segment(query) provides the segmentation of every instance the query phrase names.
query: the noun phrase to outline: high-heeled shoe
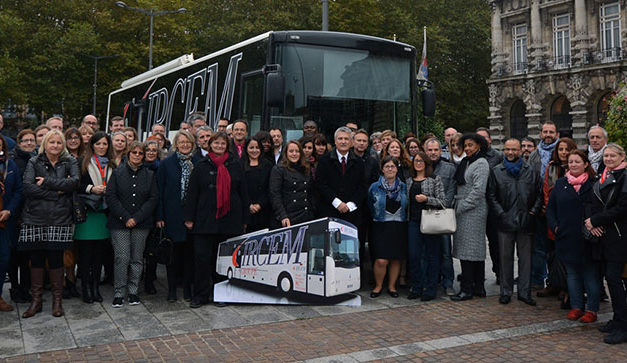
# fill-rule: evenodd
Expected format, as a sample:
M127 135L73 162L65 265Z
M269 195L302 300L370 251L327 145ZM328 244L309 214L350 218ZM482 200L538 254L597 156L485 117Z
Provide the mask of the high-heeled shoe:
M398 298L399 296L399 295L398 291L393 291L388 289L388 294L393 298Z
M380 296L382 292L382 290L381 290L377 292L373 291L371 291L370 296L372 298L376 298Z

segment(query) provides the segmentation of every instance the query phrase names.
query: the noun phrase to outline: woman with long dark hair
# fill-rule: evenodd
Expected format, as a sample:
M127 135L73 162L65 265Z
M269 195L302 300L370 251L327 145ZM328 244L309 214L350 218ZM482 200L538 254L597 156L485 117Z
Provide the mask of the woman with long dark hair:
M85 148L82 141L82 136L80 132L77 128L72 127L66 130L64 134L67 144L67 149L69 153L73 156L78 159L78 157L82 155Z
M254 138L248 140L245 145L245 149L247 156L246 163L244 167L245 176L247 183L249 199L250 199L249 214L249 218L250 222L247 226L247 232L257 231L269 227L271 212L271 207L268 189L270 173L273 167L272 162L262 155L262 145Z
M22 216L22 223L18 244L18 250L31 251L31 287L32 301L29 308L23 313L22 318L30 318L42 310L42 297L44 278L44 269L47 263L52 292L52 316L59 317L64 314L62 306L63 272L63 251L71 247L73 241L72 194L79 185L79 168L76 159L70 156L66 149L64 136L59 130L50 130L43 139L37 156L30 159L25 170L23 183L25 200Z
M313 187L310 173L309 164L305 159L304 154L300 145L296 140L291 140L285 145L280 163L274 166L271 172L270 179L270 199L272 203L274 215L273 227L286 227L307 221L313 219L314 215L313 204Z
M451 296L451 300L456 301L468 300L474 297L486 297L485 287L484 289L485 271L486 247L485 237L488 208L486 196L486 192L490 170L489 165L485 157L488 147L486 139L475 133L469 133L460 138L460 144L467 156L462 160L456 171L455 178L457 182L456 207L455 207L457 227L453 240L453 256L461 261L462 273L461 290L457 295Z
M262 158L264 158L271 162L274 166L274 158L273 143L272 138L268 131L261 130L256 133L253 137L259 143L261 150Z
M87 303L102 302L102 298L99 288L102 267L109 242L110 232L106 225L107 221L105 195L108 181L116 165L113 159L113 149L109 135L104 132L100 131L94 134L81 161L81 181L79 191L79 196L87 207L87 220L83 223L77 225L73 235L78 247L79 255L79 270L81 274L81 290L83 301Z
M398 170L398 177L402 180L406 180L411 177L411 171L412 167L411 158L409 154L405 148L402 144L400 140L394 138L389 141L383 150L382 158L385 158L387 156L391 156L399 161Z
M250 205L244 172L242 163L237 159L237 155L231 155L228 151L229 138L225 133L220 132L213 134L209 141L210 150L206 158L201 159L195 166L190 178L188 195L184 208L185 225L194 235L195 274L194 295L189 307L197 308L208 303L213 297L214 280L212 276L215 271L215 267L217 248L219 243L229 238L243 233L248 222L248 213Z

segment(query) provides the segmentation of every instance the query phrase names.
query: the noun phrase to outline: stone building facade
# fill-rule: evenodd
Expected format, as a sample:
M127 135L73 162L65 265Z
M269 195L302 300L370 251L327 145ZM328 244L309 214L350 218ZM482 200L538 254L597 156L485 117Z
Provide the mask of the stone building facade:
M503 140L509 137L531 136L538 139L541 122L552 120L557 124L561 135L573 137L580 145L586 144L586 131L592 125L603 124L606 116L608 96L627 79L627 0L489 0L492 11L492 74L487 82L489 89L490 128L495 145L502 145Z

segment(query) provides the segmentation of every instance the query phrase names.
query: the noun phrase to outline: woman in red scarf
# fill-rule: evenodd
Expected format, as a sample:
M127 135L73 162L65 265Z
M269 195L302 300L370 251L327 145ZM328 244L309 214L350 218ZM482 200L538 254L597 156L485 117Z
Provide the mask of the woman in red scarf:
M194 294L190 307L197 308L208 303L213 296L213 288L214 282L212 277L215 269L217 247L219 243L229 238L243 233L248 219L249 202L243 166L236 156L231 155L227 152L229 139L225 132L218 132L211 137L209 141L210 151L206 157L196 163L190 177L188 194L184 207L185 224L194 236L195 273Z
M585 153L580 150L573 150L567 158L568 170L564 177L557 179L554 187L550 194L546 212L548 226L555 236L556 256L564 265L566 269L566 277L570 302L572 308L567 317L571 320L578 320L583 323L591 323L597 320L597 313L599 309L600 293L600 279L598 274L600 259L600 250L597 243L591 242L591 235L582 233L584 229L583 221L592 196L592 186L595 173ZM587 294L587 301L584 300L584 290Z

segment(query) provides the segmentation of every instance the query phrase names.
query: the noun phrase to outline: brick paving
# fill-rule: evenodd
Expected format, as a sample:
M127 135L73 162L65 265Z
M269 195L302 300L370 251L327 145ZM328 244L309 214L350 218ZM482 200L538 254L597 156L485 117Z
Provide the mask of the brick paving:
M558 309L559 303L552 298L540 299L537 307L530 307L515 300L509 305L500 305L496 296L459 303L442 300L414 305L279 322L172 335L71 349L24 355L8 358L8 362L36 361L47 362L78 361L297 361L316 359L327 361L333 356L401 345L449 338L453 343L459 335L487 332L497 329L510 329L519 336L457 346L450 344L450 348L432 350L395 357L385 360L448 361L561 361L573 359L582 360L627 361L627 345L609 346L602 343L602 335L594 328L599 324L571 327L543 333L525 333L525 327L531 324L546 323L565 320L566 311ZM609 303L602 303L602 312L606 313L611 310Z

